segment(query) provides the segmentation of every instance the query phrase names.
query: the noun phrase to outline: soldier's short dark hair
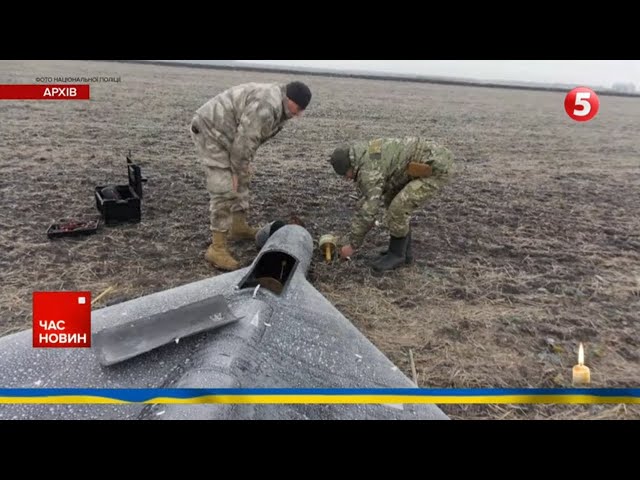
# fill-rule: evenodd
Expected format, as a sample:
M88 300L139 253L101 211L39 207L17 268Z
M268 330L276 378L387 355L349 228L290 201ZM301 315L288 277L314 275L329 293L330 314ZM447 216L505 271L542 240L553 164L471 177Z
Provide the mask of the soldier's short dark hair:
M302 110L306 109L311 100L312 94L308 86L302 82L298 81L294 81L286 84L286 96L291 100L297 104Z
M345 175L351 167L351 164L349 154L349 150L350 150L348 145L342 145L334 150L329 160L335 172L341 176Z

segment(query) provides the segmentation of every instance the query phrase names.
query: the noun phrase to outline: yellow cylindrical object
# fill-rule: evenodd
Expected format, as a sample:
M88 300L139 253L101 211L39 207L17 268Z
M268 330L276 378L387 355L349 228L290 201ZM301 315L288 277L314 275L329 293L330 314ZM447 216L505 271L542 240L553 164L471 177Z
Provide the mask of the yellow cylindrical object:
M319 242L319 246L323 252L327 263L330 263L332 259L333 253L337 243L337 238L330 234L325 234L320 237Z
M328 264L329 262L330 264L332 255L331 248L331 244L326 244L324 248L325 248L325 257Z

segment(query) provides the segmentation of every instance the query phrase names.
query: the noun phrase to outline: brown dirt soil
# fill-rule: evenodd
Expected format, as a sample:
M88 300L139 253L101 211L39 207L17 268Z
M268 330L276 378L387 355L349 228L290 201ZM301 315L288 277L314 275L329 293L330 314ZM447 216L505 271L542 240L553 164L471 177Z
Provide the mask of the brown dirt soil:
M387 244L384 229L374 229L352 263L325 265L319 252L309 276L314 285L411 378L410 349L413 354L420 387L569 387L579 341L584 343L594 387L638 387L640 380L640 178L640 99L602 96L599 116L587 123L574 122L563 112L564 93L540 92L308 76L301 78L313 88L314 101L302 119L296 119L257 152L251 219L261 223L297 214L315 238L325 233L344 234L355 206L353 186L328 169L324 159L339 142L376 136L425 135L448 145L455 152L459 169L448 185L413 218L415 264L378 278L371 275L366 266ZM114 284L116 289L96 306L112 304L219 274L205 263L202 256L209 242L207 192L187 129L194 110L223 88L246 81L285 81L290 75L93 62L39 62L2 61L2 83L32 83L40 76L120 76L121 83L92 83L90 102L1 102L3 140L0 144L0 307L0 335L31 327L31 292L38 290L90 290L96 295ZM106 228L87 238L48 240L45 234L48 224L62 217L97 217L92 190L99 184L126 183L125 155L130 148L147 178L141 224ZM619 405L442 405L443 410L456 419L640 418L640 407ZM245 266L256 255L252 244L233 246Z

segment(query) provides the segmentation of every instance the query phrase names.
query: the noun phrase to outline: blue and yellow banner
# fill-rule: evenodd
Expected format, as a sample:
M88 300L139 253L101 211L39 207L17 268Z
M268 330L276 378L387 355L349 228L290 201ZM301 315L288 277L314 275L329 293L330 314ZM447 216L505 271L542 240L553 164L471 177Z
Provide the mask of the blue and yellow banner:
M586 388L556 389L428 389L422 388L368 389L262 389L180 388L134 389L43 388L15 389L0 388L0 404L129 404L133 403L154 404L640 404L640 389L608 389Z

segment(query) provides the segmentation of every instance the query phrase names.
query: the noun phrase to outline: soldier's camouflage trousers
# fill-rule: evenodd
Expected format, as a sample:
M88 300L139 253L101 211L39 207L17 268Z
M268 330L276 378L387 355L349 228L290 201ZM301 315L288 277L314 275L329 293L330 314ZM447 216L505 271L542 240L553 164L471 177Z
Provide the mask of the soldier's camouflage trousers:
M249 207L249 185L250 179L248 175L239 175L238 180L238 192L233 192L232 175L231 170L227 168L223 168L204 166L206 177L206 186L210 196L210 220L211 230L224 232L228 231L231 225L231 213L237 211L247 211Z
M234 192L228 152L217 144L205 131L196 133L191 129L191 135L195 145L198 156L204 170L206 179L206 188L210 197L210 227L212 231L226 232L231 228L231 213L235 211L247 211L249 207L249 186L251 179L250 174L238 175L238 191Z
M442 148L438 151L432 164L434 175L426 178L417 178L410 181L398 190L386 192L384 196L384 202L386 209L386 215L384 221L391 235L395 237L404 237L408 234L410 227L410 219L413 212L423 206L431 197L435 195L448 180L452 173L453 157L447 149Z

